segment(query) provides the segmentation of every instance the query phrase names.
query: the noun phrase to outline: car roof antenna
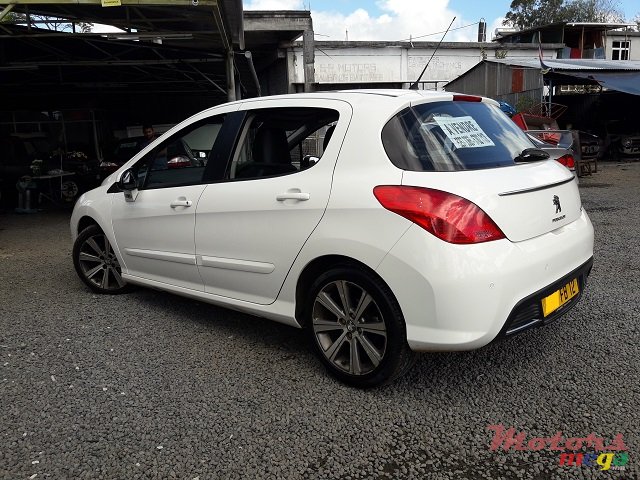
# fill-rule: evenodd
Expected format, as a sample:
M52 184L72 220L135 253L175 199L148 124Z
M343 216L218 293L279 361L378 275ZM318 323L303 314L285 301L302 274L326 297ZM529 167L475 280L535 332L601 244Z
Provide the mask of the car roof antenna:
M455 16L454 16L449 26L444 33L440 41L436 47L429 60L425 66L417 80L409 87L409 89L414 90L418 90L418 84L420 81L435 54L439 48L446 35L451 27L456 18Z

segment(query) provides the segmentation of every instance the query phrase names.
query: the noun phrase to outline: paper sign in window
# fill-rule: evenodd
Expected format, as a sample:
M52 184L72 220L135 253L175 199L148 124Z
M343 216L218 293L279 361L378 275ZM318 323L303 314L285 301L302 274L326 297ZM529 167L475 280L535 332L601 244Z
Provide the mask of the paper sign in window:
M441 128L443 132L456 148L470 148L496 146L487 134L484 132L475 120L470 116L464 116L462 117L433 117L433 119Z

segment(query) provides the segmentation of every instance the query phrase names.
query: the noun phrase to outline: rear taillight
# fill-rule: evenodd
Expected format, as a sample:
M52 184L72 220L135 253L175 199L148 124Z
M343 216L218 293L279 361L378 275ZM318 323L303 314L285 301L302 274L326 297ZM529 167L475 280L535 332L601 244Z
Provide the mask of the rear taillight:
M469 244L486 242L505 238L504 234L488 215L479 207L465 198L444 191L412 186L376 186L373 193L383 207L410 220L442 240L456 244Z
M574 157L570 154L565 154L557 159L557 161L566 167L571 169L575 168L575 164Z

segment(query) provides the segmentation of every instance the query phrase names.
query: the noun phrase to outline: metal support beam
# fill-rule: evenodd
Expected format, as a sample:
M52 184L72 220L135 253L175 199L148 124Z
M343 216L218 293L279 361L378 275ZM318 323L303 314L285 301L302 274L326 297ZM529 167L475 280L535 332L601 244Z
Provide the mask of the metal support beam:
M0 13L0 21L12 10L15 4L12 3L12 4L7 5Z
M208 76L204 73L198 69L192 64L186 64L197 73L203 77L203 78L214 86L223 93L223 94L228 92L225 90L214 81Z
M236 99L235 74L233 54L232 49L227 52L227 64L226 68L227 80L227 93L228 101L235 101Z
M37 61L19 62L13 62L4 64L1 68L8 67L31 67L66 66L90 66L94 67L105 66L132 66L157 65L174 65L186 63L216 63L221 61L217 59L199 59L165 59L143 60L92 60L88 61L78 60Z
M230 51L233 49L232 40L229 35L229 32L225 29L225 25L222 14L220 10L219 6L216 5L212 10L213 15L216 26L222 41L223 46L226 51Z
M246 51L244 55L247 60L250 72L251 72L257 91L257 95L258 97L262 96L261 92L261 88L260 84L254 64L252 59L252 55L250 51Z

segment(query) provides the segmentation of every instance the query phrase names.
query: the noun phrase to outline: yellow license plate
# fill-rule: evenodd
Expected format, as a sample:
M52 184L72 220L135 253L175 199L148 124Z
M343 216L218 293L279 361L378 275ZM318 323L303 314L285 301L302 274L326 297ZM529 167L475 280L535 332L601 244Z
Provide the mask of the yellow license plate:
M579 293L579 288L577 279L573 279L564 286L550 295L542 299L543 316L546 317L568 302Z

